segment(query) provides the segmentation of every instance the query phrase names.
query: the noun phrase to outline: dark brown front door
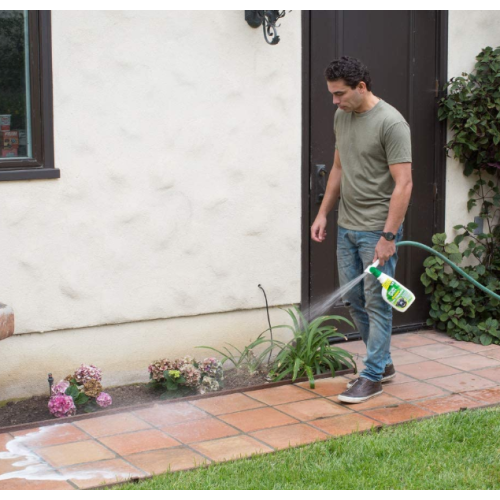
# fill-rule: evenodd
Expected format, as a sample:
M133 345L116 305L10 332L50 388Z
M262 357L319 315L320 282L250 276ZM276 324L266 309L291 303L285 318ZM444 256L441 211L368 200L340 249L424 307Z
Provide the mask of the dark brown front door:
M339 288L336 257L337 209L329 217L326 241L321 244L310 241L308 230L319 209L323 167L329 173L333 161L335 142L333 134L334 107L323 76L324 69L330 61L344 54L358 58L368 66L371 75L374 94L395 107L404 115L411 127L413 158L413 194L404 225L404 240L414 240L432 246L431 237L443 227L444 145L443 126L437 122L437 83L441 88L445 77L445 57L446 11L312 11L304 16L304 58L309 52L309 65L304 64L304 79L309 75L309 82L304 87L304 99L309 99L305 106L304 121L309 121L310 136L304 135L305 146L304 161L308 176L304 188L304 252L308 255L302 260L305 266L302 293L303 307L315 303ZM409 247L400 247L396 278L416 293L417 301L405 314L394 312L394 327L406 329L425 323L428 313L428 304L420 278L426 256L424 251ZM343 307L333 306L325 314L349 315Z

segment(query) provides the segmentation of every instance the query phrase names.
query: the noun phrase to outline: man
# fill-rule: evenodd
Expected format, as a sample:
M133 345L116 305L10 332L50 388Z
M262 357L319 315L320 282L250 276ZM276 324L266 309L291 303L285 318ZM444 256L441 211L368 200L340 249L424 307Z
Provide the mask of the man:
M324 198L317 216L311 228L311 238L320 244L326 237L327 216L340 196L338 227L337 258L340 286L344 285L360 275L373 261L380 260L379 270L394 277L397 258L395 243L402 238L402 225L412 191L410 128L403 116L392 106L375 96L371 90L371 78L365 65L355 58L343 57L330 63L325 72L328 90L333 95L333 104L338 106L334 120L336 146L333 166L328 181ZM348 384L346 391L339 395L339 400L349 403L360 403L382 393L382 383L394 377L395 372L390 353L390 343L392 328L392 308L382 299L380 285L371 274L342 297L367 348L365 367L355 381Z

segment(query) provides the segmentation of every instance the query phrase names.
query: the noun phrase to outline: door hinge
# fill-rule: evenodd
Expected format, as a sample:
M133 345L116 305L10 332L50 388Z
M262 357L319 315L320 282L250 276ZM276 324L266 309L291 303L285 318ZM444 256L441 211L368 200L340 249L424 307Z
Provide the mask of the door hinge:
M433 185L433 199L436 200L437 200L438 192L438 186L436 182Z
M435 83L435 96L436 98L439 97L439 80L436 80Z

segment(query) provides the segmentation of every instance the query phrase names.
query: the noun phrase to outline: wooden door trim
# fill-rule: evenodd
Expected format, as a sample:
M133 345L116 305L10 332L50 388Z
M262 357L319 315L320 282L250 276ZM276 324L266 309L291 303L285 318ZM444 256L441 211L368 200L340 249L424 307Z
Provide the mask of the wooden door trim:
M311 41L311 15L310 11L302 11L302 156L301 190L302 206L302 217L301 232L302 236L301 275L301 301L302 309L309 307L310 299L310 255L311 251L310 228L311 223L310 218L310 151L311 139L310 135L311 123L311 92L310 88L311 78L311 55L310 51Z

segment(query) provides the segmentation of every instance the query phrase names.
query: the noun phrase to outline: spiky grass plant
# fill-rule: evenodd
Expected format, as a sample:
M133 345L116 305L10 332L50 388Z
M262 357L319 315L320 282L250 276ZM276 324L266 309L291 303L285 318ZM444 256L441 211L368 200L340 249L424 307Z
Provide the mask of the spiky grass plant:
M292 320L292 325L281 325L273 327L273 329L282 328L290 329L293 334L293 339L287 343L275 341L281 348L274 361L273 372L274 380L278 381L291 374L293 382L299 377L307 376L311 389L315 388L314 375L330 372L334 378L337 369L353 368L356 372L356 364L351 354L340 348L330 344L329 338L346 338L343 334L339 333L336 327L324 324L329 321L345 322L351 326L355 326L349 320L340 316L320 316L309 323L297 306L293 306L293 309L285 309Z

